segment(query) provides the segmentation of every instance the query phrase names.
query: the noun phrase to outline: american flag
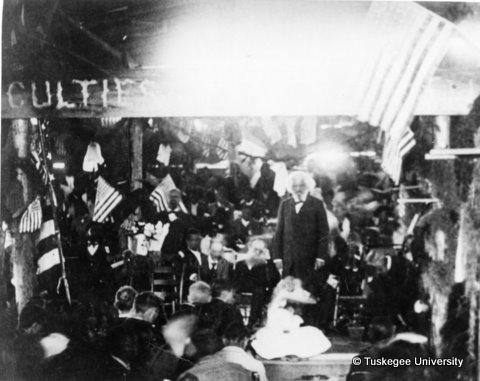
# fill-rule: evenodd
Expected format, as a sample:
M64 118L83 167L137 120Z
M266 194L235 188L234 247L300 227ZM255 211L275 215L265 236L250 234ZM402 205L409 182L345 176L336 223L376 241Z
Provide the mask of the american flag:
M205 134L201 140L203 145L202 151L202 155L206 158L208 158L210 155L212 141L211 137L207 134Z
M37 197L27 208L27 209L23 214L20 220L19 227L19 233L30 233L40 229L42 221L42 209L40 199Z
M167 174L162 180L158 186L153 190L149 197L150 200L154 203L156 207L158 212L165 211L170 211L168 195L170 191L177 188L170 174ZM181 200L179 206L183 213L188 213L187 209Z
M55 266L60 264L60 258L55 227L54 220L49 218L49 219L42 223L38 237L36 241L37 251L37 255L36 259L37 265L37 276L51 269Z
M380 2L372 2L366 22L372 28L371 33L379 38L373 51L369 51L368 60L362 74L362 82L359 86L361 99L359 107L358 119L374 126L380 126L385 135L385 149L382 166L397 184L400 179L402 162L403 158L415 144L413 133L409 129L416 103L425 82L434 72L445 54L448 42L453 30L453 24L413 2Z
M227 140L223 137L221 137L218 142L216 150L215 150L217 155L221 160L225 160L228 156L229 152L229 144Z
M97 187L95 203L94 207L94 211L92 220L96 222L103 222L106 218L117 205L122 201L123 197L116 189L111 186L100 176L97 181Z

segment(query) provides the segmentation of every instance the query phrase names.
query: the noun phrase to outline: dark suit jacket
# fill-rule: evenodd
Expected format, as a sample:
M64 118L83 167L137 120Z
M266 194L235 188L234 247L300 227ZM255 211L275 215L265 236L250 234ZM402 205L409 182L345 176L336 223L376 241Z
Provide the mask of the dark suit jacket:
M293 197L289 197L281 202L279 209L273 256L283 260L284 274L289 275L293 275L303 280L307 278L313 269L314 263L316 258L328 259L328 242L329 228L326 213L322 201L308 195L298 215L295 210L295 203Z
M256 288L267 289L273 289L280 279L279 273L272 260L265 263L256 265L250 269L248 267L245 261L241 261L236 264L234 275L234 282L239 292L253 292Z
M208 213L208 206L206 202L201 200L202 201L198 201L197 206L196 215L193 214L192 207L192 203L188 202L185 202L185 205L189 213L192 217L201 217L206 213Z
M199 306L197 311L198 321L198 329L213 329L220 337L224 334L228 325L234 322L243 325L243 318L238 308L234 305L228 304L219 299L215 298L210 302Z
M230 279L233 270L233 266L229 262L222 258L218 260L216 270L209 269L208 256L202 254L202 260L200 272L200 279L205 282L211 285L214 281L219 280L226 280Z
M198 260L192 252L188 249L182 250L184 256L182 259L179 253L174 267L176 268L176 274L179 284L179 291L181 286L183 286L183 291L182 295L184 299L188 294L188 290L189 286L193 283L190 279L192 274L197 274L197 277L200 281L201 277L201 273L202 263L199 264ZM201 255L201 260L202 262L206 261L205 255Z
M185 240L186 234L188 230L193 224L191 216L187 214L180 212L175 213L177 217L176 221L171 222L168 217L169 213L167 212L163 212L159 214L159 216L162 223L169 223L170 225L168 234L165 239L164 243L162 247L162 253L168 257L175 254L180 250L184 248L185 244Z

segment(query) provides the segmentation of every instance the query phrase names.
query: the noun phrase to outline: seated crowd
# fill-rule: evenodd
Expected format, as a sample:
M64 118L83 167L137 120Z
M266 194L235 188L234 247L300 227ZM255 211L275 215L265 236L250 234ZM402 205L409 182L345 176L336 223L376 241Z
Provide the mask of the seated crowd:
M60 219L72 300L71 304L54 292L43 292L28 302L21 312L17 329L9 340L11 358L1 360L11 364L16 379L27 380L267 380L266 372L259 353L265 352L263 359L284 357L281 352L267 351L261 341L274 335L277 328L301 341L308 337L318 339L319 346L308 352L305 358L326 350L332 345L322 332L329 334L332 328L338 329L336 307L339 295L366 295L365 309L355 323L367 328L367 336L378 323L378 318L385 318L402 331L415 330L421 333L428 315L418 324L418 317L408 318L415 302L422 297L417 286L420 273L415 263L404 255L409 248L397 255L377 256L375 250L382 246L377 237L370 239L348 239L342 231L331 229L331 252L325 266L318 271L319 285L314 301L294 278L281 280L283 274L270 255L274 224L268 219L276 215L277 200L263 178L255 192L247 187L241 197L231 195L228 186L209 181L203 186L170 190L168 208L157 211L149 200L150 189L135 191L123 206L120 222L108 221L102 225L87 221L89 205L73 194L66 196L64 212ZM324 199L325 210L335 219L329 199ZM274 299L285 291L304 295ZM280 316L279 324L265 323L269 317ZM343 214L336 225L349 218ZM281 328L286 321L289 329ZM289 339L285 336L285 347Z

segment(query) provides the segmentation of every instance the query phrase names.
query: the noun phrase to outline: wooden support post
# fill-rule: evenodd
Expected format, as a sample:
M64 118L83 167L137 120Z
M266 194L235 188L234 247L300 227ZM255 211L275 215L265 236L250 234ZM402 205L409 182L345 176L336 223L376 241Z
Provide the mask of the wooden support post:
M438 128L435 132L435 142L434 149L445 149L450 147L450 116L446 115L436 116L436 124Z
M134 119L129 127L130 129L129 133L130 139L130 149L131 177L130 182L132 191L138 189L142 188L143 169L142 165L143 149L143 125L141 119Z
M17 227L15 225L12 230L14 242L12 253L12 260L13 270L12 268L13 283L15 290L17 308L19 312L30 298L32 297L36 278L34 262L34 244L30 233L26 233L20 234ZM28 154L30 145L30 134L29 123L27 119L16 119L12 121L11 132L16 156L20 159L26 159ZM32 197L31 181L24 173L20 173L18 178L22 185L23 191L23 201L26 206Z

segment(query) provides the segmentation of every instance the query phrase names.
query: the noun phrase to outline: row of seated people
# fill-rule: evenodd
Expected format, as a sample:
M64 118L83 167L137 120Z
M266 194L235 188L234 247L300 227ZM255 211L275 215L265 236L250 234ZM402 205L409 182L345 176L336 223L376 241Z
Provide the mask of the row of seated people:
M227 302L233 291L230 286L216 286L214 296L210 295L210 287L200 281L191 286L188 297L189 303L168 320L165 315L163 301L152 292L137 293L131 286L122 286L116 294L115 303L116 316L96 340L91 340L91 335L81 328L88 326L89 317L79 315L73 306L67 308L67 315L52 313L45 303L36 300L28 303L21 312L19 328L12 345L14 369L12 375L19 380L114 380L211 380L214 374L222 380L267 380L265 370L261 362L245 351L248 332L237 309ZM60 315L65 318L58 324Z
M176 255L161 262L161 267L169 266L172 273L164 276L172 276L175 281L174 292L177 297L176 303L181 303L187 300L187 294L190 286L197 281L202 281L211 284L222 282L227 282L232 284L239 294L246 293L251 295L251 300L249 326L253 325L261 320L262 310L268 300L272 290L280 279L280 273L271 258L265 240L258 237L252 237L248 243L248 249L243 254L239 254L225 248L221 240L211 240L205 250L208 254L203 253L200 246L202 238L199 231L192 229L187 234L186 249L182 250ZM130 284L135 288L141 290L152 289L150 275L155 272L153 262L146 257L136 255L132 257ZM171 287L160 288L155 291L173 292Z

